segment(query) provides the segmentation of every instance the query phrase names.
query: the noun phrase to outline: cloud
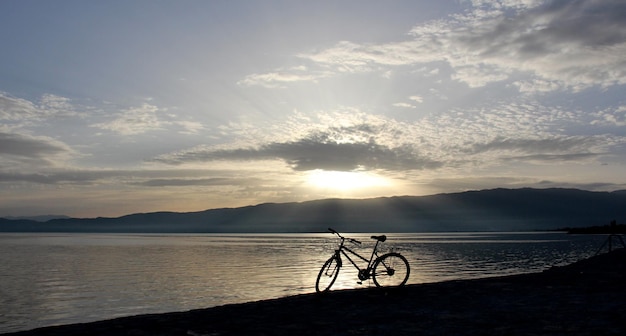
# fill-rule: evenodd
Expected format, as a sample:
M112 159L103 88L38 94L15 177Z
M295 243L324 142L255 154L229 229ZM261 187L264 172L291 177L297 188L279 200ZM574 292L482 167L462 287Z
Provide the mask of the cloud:
M221 177L217 178L189 179L184 179L180 178L176 179L152 179L141 182L133 183L132 184L141 186L152 187L178 187L201 186L226 186L249 185L255 185L259 183L260 179L248 178L228 178Z
M603 154L589 153L574 153L570 154L540 154L517 156L511 157L507 160L515 161L519 161L530 162L540 164L549 164L571 162L588 162L598 157Z
M183 119L179 116L171 114L164 114L168 110L148 103L143 103L142 105L112 112L102 108L107 108L107 103L98 108L77 104L68 98L51 94L44 94L36 102L14 97L0 91L0 119L5 123L4 128L23 129L41 126L42 121L58 121L64 118L79 118L91 121L103 115L107 116L113 114L114 118L105 122L93 123L89 126L111 131L123 135L135 135L157 130L164 130L169 128L182 134L196 134L205 128L202 123Z
M14 97L4 92L0 92L0 120L15 124L19 127L51 118L66 117L73 117L81 115L68 98L50 94L45 94L36 102Z
M21 120L34 118L39 115L37 106L30 101L18 98L12 97L6 94L7 93L0 92L0 120L11 121Z
M478 87L482 87L492 82L501 81L507 79L511 73L501 68L492 65L480 64L473 64L471 65L456 67L455 72L451 77L456 80L466 83L468 86L473 88Z
M536 137L532 138L511 138L499 136L485 143L476 143L467 149L470 155L480 157L487 155L495 161L503 162L512 161L524 162L536 164L550 164L572 162L589 162L609 154L608 149L612 143L616 143L605 136L586 137L578 136L555 136L553 135L540 138Z
M24 134L12 133L4 132L0 131L0 156L2 160L0 163L5 168L9 168L13 169L27 167L44 167L53 166L67 157L71 154L75 154L73 150L65 144L61 142L51 138L43 136L32 136Z
M420 169L441 167L441 163L420 156L412 146L403 146L392 148L378 144L373 139L369 142L349 143L339 143L320 141L314 138L308 138L296 142L284 143L275 143L266 145L260 148L257 153L263 155L284 160L295 170L302 171L319 169L328 170L347 171L360 169L369 170L377 169L392 170Z
M513 85L516 86L521 93L542 93L547 92L556 91L561 89L561 85L556 81L551 81L540 79L534 78L534 79L514 81Z
M69 98L63 97L57 95L49 94L44 94L40 100L39 109L41 111L46 115L50 117L60 117L58 116L69 117L80 116L81 114L76 111L76 108L72 102Z
M392 104L392 106L404 108L411 108L413 109L417 107L413 105L408 103L402 102L398 102L400 103L396 103Z
M520 51L536 56L543 56L545 52L558 50L562 46L570 43L583 47L600 47L616 45L622 43L626 40L626 25L623 19L626 12L626 5L622 0L560 0L546 2L508 20L502 20L488 36L500 40L514 35L515 40L511 40L509 44L521 46ZM495 50L501 49L497 45L506 45L502 43L488 43ZM559 45L552 45L551 42L557 42ZM530 27L535 29L521 30Z
M53 185L57 184L90 185L109 183L154 187L165 186L192 186L225 185L234 185L253 181L255 179L232 177L232 171L201 169L203 170L181 169L172 170L146 169L125 170L107 169L42 169L37 173L11 172L0 172L0 182L27 182ZM206 177L216 175L221 177Z
M532 73L541 80L558 82L564 87L576 90L596 85L604 87L626 83L626 76L624 52L626 48L626 22L622 19L626 13L626 5L623 1L607 0L576 0L572 1L550 1L532 8L507 15L506 9L493 9L486 15L473 14L463 18L473 30L450 36L455 45L461 46L470 57L470 66L475 68L484 64L492 67L500 73L508 74L512 71ZM462 63L458 57L450 62L455 67ZM481 20L487 15L490 20Z
M144 133L150 131L163 129L164 123L157 115L159 108L156 106L145 103L140 106L123 110L117 114L116 118L110 121L91 125L91 126L115 132L124 135L134 135Z
M423 97L415 95L411 96L410 95L409 99L418 103L422 103L423 101Z
M478 153L490 151L517 152L534 153L539 152L543 153L570 152L597 146L600 140L592 137L561 137L541 138L533 139L496 137L496 138L486 143L477 143L471 146L472 153Z
M410 103L403 102L399 102L397 103L392 104L392 106L404 108L410 108L414 109L418 107ZM423 103L424 100L423 97L417 95L413 95L413 96L408 97L409 100L419 104L419 103Z
M181 134L196 134L205 129L205 127L202 123L190 121L175 121L171 123L175 125L176 125L182 128Z
M196 134L205 128L203 124L199 122L183 119L179 116L175 114L166 114L168 109L144 102L141 106L127 108L113 113L114 119L103 122L92 124L89 126L114 132L123 135L137 135L154 131L168 131L177 132L181 134Z
M2 145L0 148L0 153L17 156L32 157L41 157L46 155L57 154L68 151L68 148L55 140L45 137L34 137L20 134L0 133L0 142Z
M622 105L615 108L611 108L605 109L596 113L595 114L596 119L590 123L594 125L598 125L613 126L622 127L626 126L626 105Z
M566 135L561 125L582 125L581 113L556 107L548 108L531 100L514 102L457 110L436 114L426 114L412 122L395 120L391 118L363 113L353 109L315 115L295 115L284 122L258 123L253 125L244 123L233 123L221 128L225 138L235 138L240 141L227 144L202 146L158 156L153 161L171 165L182 165L202 163L234 161L261 161L272 160L282 162L294 171L300 171L320 169L348 171L353 170L385 170L389 171L434 170L446 167L477 167L513 161L520 161L536 164L544 164L557 162L588 162L610 154L613 147L625 144L626 139L617 135Z
M304 137L290 141L265 143L254 147L248 147L225 149L206 147L200 147L177 153L160 156L154 161L170 164L181 164L193 162L204 162L224 160L238 161L273 160L282 160L296 171L303 171L319 169L345 171L383 169L387 170L420 169L431 169L439 167L441 163L421 155L415 146L404 144L379 144L376 139L384 141L391 136L376 124L356 124L342 127L329 127L323 130L312 130Z
M41 184L59 184L63 183L82 184L91 184L97 180L87 174L72 172L50 173L20 173L0 172L0 180L4 182L27 182Z
M296 67L287 69L279 69L273 72L260 74L252 74L237 82L238 85L245 86L254 86L259 85L268 88L285 88L285 83L302 82L304 81L309 82L315 82L320 79L327 77L332 74L327 71L309 71L305 66Z
M504 2L476 1L470 11L443 19L419 24L409 31L409 40L380 44L360 44L348 41L341 41L329 48L295 55L305 62L310 62L311 69L308 76L301 69L294 71L289 69L265 74L255 74L243 81L249 85L264 85L306 80L315 80L335 74L379 71L386 75L391 67L411 66L436 62L446 62L452 69L452 79L465 83L471 87L481 87L493 82L513 80L521 90L528 93L567 89L577 91L594 86L605 87L626 84L626 19L626 3L619 0L561 0L548 2L528 1L508 1ZM323 77L315 74L320 69L325 71Z

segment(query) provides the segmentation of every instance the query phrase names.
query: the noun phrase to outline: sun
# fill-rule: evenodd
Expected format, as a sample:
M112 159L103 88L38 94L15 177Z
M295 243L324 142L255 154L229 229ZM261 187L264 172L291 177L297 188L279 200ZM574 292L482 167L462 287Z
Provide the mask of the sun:
M347 191L377 187L385 187L390 185L390 182L385 178L375 174L366 172L327 171L318 169L308 172L307 179L308 184L314 187L322 189L331 189L341 191Z

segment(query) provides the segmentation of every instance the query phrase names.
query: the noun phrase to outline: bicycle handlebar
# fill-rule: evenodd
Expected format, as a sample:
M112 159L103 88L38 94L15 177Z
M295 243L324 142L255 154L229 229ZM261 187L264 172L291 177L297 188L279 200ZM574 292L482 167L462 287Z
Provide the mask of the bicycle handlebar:
M331 228L328 228L328 232L329 231L334 234L335 234L342 239L347 239L351 242L357 244L361 244L361 242L355 239L351 238L346 238L342 236L335 230Z

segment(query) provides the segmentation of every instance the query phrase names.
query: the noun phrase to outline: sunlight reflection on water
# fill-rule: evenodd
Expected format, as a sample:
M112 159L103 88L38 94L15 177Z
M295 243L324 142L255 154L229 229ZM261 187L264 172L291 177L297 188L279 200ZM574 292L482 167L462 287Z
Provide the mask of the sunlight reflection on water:
M332 254L337 242L330 234L177 235L139 234L0 234L0 333L57 324L84 322L138 314L178 311L313 292L317 274L324 261ZM393 248L406 256L411 266L411 276L408 283L422 283L541 271L551 266L567 264L592 255L602 243L604 236L574 236L558 233L440 233L436 234L390 234L382 250ZM345 264L333 289L354 288L373 285L369 281L358 286L355 269ZM369 258L374 243L369 238L370 234L345 234L363 241L362 247L354 246L354 250Z

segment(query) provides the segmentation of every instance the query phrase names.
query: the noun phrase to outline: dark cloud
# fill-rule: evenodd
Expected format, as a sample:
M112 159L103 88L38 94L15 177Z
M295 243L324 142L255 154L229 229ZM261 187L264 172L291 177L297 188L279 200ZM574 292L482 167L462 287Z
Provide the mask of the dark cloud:
M204 178L204 176L215 174L223 175L227 173L223 171L191 170L98 170L56 171L33 173L5 172L0 172L0 181L5 182L26 182L44 184L67 184L86 185L98 183L108 180L115 180L122 183L125 181L133 181L126 184L153 187L164 186L183 186L206 185L233 185L236 180L238 183L253 182L253 179L209 178Z
M553 163L573 161L585 161L591 159L595 159L603 154L589 153L575 153L573 154L538 154L532 155L516 156L508 158L508 160L521 161L529 161L549 163Z
M178 164L191 161L240 160L282 160L289 164L295 171L303 171L319 169L329 170L348 171L356 169L383 169L390 170L425 169L441 167L442 163L420 156L412 146L406 145L393 148L379 144L373 140L357 142L339 142L330 140L325 134L315 134L309 137L296 141L268 144L255 148L224 150L201 150L191 151L166 158L158 158L157 161L173 164Z
M514 53L528 57L539 57L554 52L561 52L565 45L569 45L568 50L575 46L594 48L619 44L626 41L626 2L619 0L559 0L548 2L543 5L524 12L517 16L504 18L494 29L485 34L476 36L466 41L475 48L484 48L483 55L488 55Z
M47 137L35 137L21 134L2 132L0 130L0 168L22 171L35 171L42 168L55 166L59 162L64 161L69 155L74 153L67 145L54 139Z
M96 181L99 178L89 173L74 173L70 172L54 173L33 173L29 174L21 173L6 173L0 172L0 181L7 182L26 182L42 184L57 184L61 183L84 184L90 184Z
M550 2L544 7L540 7L534 11L530 11L526 16L546 15L551 18L543 32L554 37L555 40L580 42L580 44L593 47L598 46L614 45L626 41L626 2L619 0L559 0Z
M203 179L153 179L142 182L134 183L132 184L137 185L150 187L193 186L219 186L234 185L251 184L256 181L259 181L256 179L243 179L221 178L207 178Z
M368 142L346 143L319 142L309 139L305 139L297 142L275 143L262 147L259 152L273 157L282 159L289 163L294 169L302 171L318 169L348 171L359 168L396 170L434 168L440 165L428 159L419 157L411 146L403 146L396 148L391 148L378 144L373 141Z
M67 147L49 138L39 138L12 133L8 133L0 132L0 154L4 154L27 157L44 157L48 155L55 155L69 151Z

